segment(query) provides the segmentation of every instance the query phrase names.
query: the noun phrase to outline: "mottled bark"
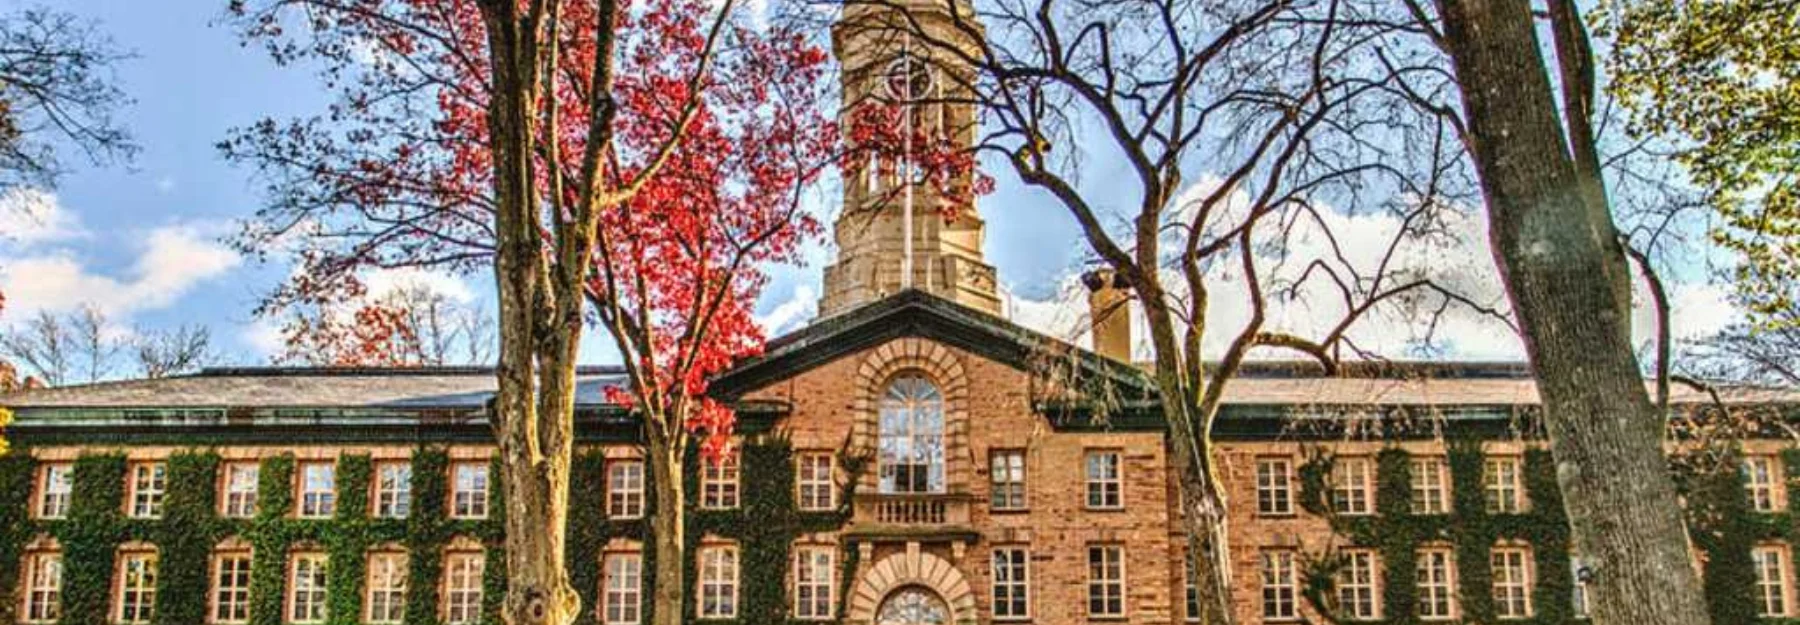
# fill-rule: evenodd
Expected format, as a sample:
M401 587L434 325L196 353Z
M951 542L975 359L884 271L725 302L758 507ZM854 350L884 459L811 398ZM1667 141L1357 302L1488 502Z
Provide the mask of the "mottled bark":
M656 506L650 518L654 558L654 580L652 596L656 608L652 616L652 625L681 625L688 616L684 613L685 600L684 565L690 556L685 549L685 502L684 451L687 447L685 433L679 430L672 432L646 421L645 430L650 443L646 449L650 483Z
M1438 0L1447 49L1453 60L1468 119L1473 153L1490 216L1493 251L1519 318L1537 382L1577 551L1595 565L1590 607L1595 622L1604 625L1697 625L1709 623L1682 523L1680 507L1661 448L1664 420L1646 393L1641 371L1628 339L1630 310L1616 295L1631 279L1608 211L1591 203L1606 201L1596 180L1585 180L1558 124L1557 106L1534 27L1530 3L1524 0Z

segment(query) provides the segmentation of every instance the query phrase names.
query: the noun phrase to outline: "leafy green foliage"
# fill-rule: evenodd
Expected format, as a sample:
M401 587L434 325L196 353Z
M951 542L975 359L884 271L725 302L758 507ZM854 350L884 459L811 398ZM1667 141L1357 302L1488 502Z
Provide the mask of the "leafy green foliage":
M1600 13L1598 34L1613 39L1607 66L1610 91L1631 111L1633 134L1673 138L1681 149L1677 154L1722 220L1713 239L1744 257L1737 276L1742 298L1766 323L1777 320L1771 316L1799 305L1793 285L1800 281L1800 179L1793 173L1800 170L1800 23L1792 3L1779 0L1607 0Z
M503 538L504 501L499 480L490 479L488 519L449 518L449 457L443 449L421 448L412 454L412 507L406 520L369 517L373 464L367 455L343 455L336 460L337 510L331 519L294 519L295 458L284 453L260 461L257 516L248 520L218 517L217 485L222 461L211 451L181 451L168 457L167 489L162 519L128 519L123 513L127 462L121 454L94 454L78 458L68 520L34 521L28 517L28 499L37 465L28 453L15 453L0 459L0 588L16 588L23 549L36 535L48 533L61 543L65 563L62 625L109 625L112 621L112 576L118 547L130 541L146 541L157 546L160 561L155 625L186 625L206 621L213 549L232 535L247 541L252 549L250 625L282 625L289 554L298 547L327 552L328 621L332 625L351 625L362 620L367 551L383 544L399 544L408 552L408 589L404 619L405 625L442 625L439 608L444 549L458 536L473 538L485 547L482 625L498 625L506 578ZM743 445L740 508L690 514L690 549L706 534L738 541L741 557L739 623L789 623L786 584L791 543L802 533L838 530L848 520L850 496L863 462L846 458L843 467L851 476L839 510L803 513L795 508L792 452L786 440L771 437ZM600 552L615 537L644 544L646 620L651 609L649 525L644 519L606 519L604 454L595 449L577 457L571 484L572 507L568 530L571 574L585 605L577 624L595 625L601 579ZM854 549L842 554L840 606L858 559ZM0 602L0 625L17 623L16 602ZM493 459L489 475L499 476L498 459ZM690 592L687 612L692 615L694 597Z

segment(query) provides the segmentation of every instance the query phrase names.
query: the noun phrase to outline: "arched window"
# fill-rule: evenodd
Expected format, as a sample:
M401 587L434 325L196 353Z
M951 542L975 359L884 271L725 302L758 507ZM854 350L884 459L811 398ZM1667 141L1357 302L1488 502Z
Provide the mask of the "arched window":
M880 404L879 447L880 493L942 493L945 489L944 415L942 395L934 384L919 375L902 375L889 383Z
M946 625L949 620L948 610L942 599L930 591L917 587L907 587L897 591L885 600L878 611L875 621L877 625Z

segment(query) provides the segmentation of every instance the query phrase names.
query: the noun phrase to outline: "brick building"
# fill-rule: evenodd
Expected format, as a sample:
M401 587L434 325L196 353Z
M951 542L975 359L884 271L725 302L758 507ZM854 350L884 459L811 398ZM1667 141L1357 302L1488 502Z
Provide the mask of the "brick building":
M739 410L741 443L724 464L693 467L689 618L702 623L832 622L891 625L953 623L1177 623L1188 619L1184 545L1153 386L1121 357L1131 338L1122 314L1098 314L1095 354L1021 327L1002 317L992 268L981 259L982 221L974 210L941 220L928 193L904 203L880 174L848 182L819 321L772 342L765 356L741 364L713 386ZM0 623L279 625L493 623L504 578L499 517L504 514L485 409L495 387L492 372L482 368L368 369L229 368L176 377L38 390L3 398L17 418L6 432L16 451L0 461L0 585L16 593L0 607ZM1230 492L1235 586L1241 623L1297 622L1327 608L1346 620L1567 623L1581 618L1583 566L1572 553L1551 466L1535 421L1535 387L1518 364L1448 363L1355 367L1329 378L1299 364L1255 364L1229 386L1217 433ZM646 516L655 514L629 413L604 401L602 389L622 382L616 369L583 370L568 544L585 624L629 625L648 619ZM1690 481L1688 495L1736 522L1697 534L1717 613L1774 618L1796 615L1788 487L1800 464L1789 440L1769 435L1744 441L1744 481ZM866 7L845 16L834 36L847 94L896 97L940 92L951 84L871 38ZM1722 401L1791 413L1800 396L1786 391L1727 392ZM917 120L970 132L971 111L947 105ZM1093 300L1104 307L1122 296L1099 281ZM1313 575L1334 581L1314 593ZM1677 393L1685 407L1705 398Z

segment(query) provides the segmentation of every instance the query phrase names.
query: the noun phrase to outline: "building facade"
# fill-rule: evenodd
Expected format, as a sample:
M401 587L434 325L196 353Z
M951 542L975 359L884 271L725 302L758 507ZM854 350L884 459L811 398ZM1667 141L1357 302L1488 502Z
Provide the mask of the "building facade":
M739 442L723 462L691 465L688 621L707 623L844 623L856 625L1180 623L1191 619L1185 543L1154 386L1124 358L1131 342L1116 283L1092 279L1096 353L1030 331L1003 318L992 267L980 255L985 226L973 209L942 218L940 196L894 192L902 179L875 170L849 182L834 234L840 255L826 271L821 317L715 381L713 391L739 411ZM17 417L5 433L15 449L0 460L0 586L14 593L0 605L0 625L416 625L494 623L504 583L503 502L487 410L495 376L481 368L369 369L232 368L176 377L35 390L0 399ZM1235 607L1240 623L1316 622L1323 611L1347 622L1577 623L1584 613L1583 580L1598 574L1576 557L1537 423L1535 387L1518 364L1449 363L1353 367L1330 377L1301 364L1254 364L1229 385L1216 433L1229 492ZM584 602L582 625L634 625L651 614L647 517L656 514L630 413L602 399L621 373L596 367L582 371L568 541L570 571ZM1707 594L1719 623L1774 622L1800 613L1789 536L1799 529L1788 486L1800 472L1795 445L1772 429L1743 438L1741 471L1683 480L1709 581ZM911 122L971 141L975 116L957 101L958 71L866 26L892 17L861 6L833 32L848 97L918 103ZM1790 418L1800 396L1784 391L1726 393L1722 401ZM920 9L926 21L948 29L963 16ZM1677 399L1690 408L1704 398L1691 392Z

